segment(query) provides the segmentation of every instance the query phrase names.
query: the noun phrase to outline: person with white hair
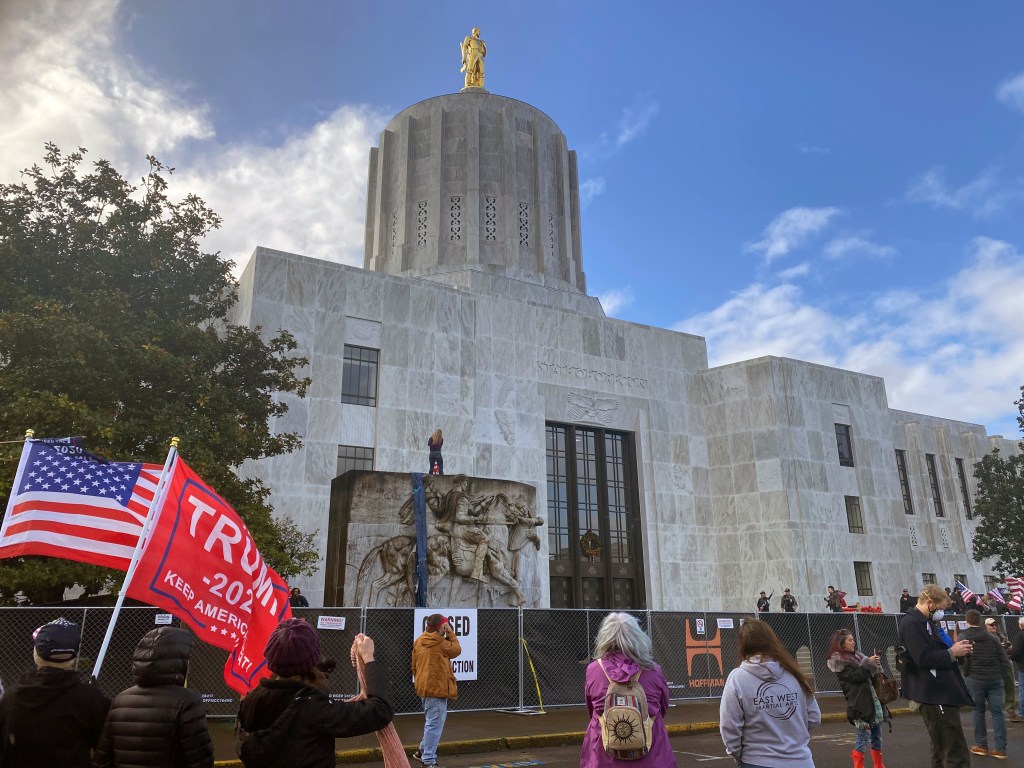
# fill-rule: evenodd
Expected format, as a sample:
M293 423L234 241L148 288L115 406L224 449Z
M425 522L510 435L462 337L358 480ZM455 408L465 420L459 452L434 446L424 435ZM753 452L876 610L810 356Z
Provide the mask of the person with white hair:
M1011 643L1010 658L1014 663L1018 676L1019 689L1016 710L1010 722L1024 722L1024 616L1019 616L1018 621L1019 630Z
M591 717L583 742L580 764L581 768L609 768L620 765L628 765L637 768L664 768L677 765L663 719L669 705L669 689L660 667L653 659L652 642L632 615L616 612L605 617L596 636L592 662L587 668L585 682L585 700ZM604 746L602 716L605 712L606 695L613 682L620 685L630 685L631 681L638 682L646 701L646 710L651 721L649 749L637 759L621 760Z
M38 628L33 635L33 656L36 668L19 679L0 701L0 764L5 768L34 768L38 766L60 766L64 768L88 768L91 764L91 749L96 748L111 702L96 686L82 682L76 669L81 641L81 629L76 623L60 618Z

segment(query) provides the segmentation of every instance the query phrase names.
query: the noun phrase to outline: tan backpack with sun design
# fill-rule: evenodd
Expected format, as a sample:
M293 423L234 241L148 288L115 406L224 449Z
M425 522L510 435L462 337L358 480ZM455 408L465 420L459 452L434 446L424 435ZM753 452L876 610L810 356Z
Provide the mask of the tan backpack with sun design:
M652 735L652 721L649 715L647 699L644 689L639 683L640 670L625 683L614 682L608 674L600 658L598 662L609 683L604 700L604 711L598 716L604 750L614 758L624 760L640 759L650 751Z

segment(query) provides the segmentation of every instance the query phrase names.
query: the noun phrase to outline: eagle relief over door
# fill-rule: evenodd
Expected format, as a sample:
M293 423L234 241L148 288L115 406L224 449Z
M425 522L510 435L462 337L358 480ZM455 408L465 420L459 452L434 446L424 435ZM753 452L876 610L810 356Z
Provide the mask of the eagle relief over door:
M548 423L546 427L548 520L551 607L635 609L645 607L642 579L642 552L639 535L635 453L632 434L588 427Z

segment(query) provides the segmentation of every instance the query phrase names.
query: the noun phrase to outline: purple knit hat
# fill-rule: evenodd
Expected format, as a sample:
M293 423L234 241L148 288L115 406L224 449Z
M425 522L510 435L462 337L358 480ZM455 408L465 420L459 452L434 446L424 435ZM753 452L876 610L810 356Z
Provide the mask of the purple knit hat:
M270 636L265 647L264 652L270 671L282 677L300 676L310 672L321 659L321 645L316 631L307 621L300 619L288 619L279 623Z

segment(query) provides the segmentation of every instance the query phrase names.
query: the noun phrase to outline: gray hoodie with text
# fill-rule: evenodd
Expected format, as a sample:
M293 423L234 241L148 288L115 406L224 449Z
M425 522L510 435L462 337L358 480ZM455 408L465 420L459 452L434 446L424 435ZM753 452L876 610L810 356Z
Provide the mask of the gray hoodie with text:
M720 708L720 731L727 751L732 757L745 763L782 768L814 768L809 742L809 729L818 726L821 721L820 709L813 696L808 698L796 679L775 660L763 660L754 655L729 674L722 696Z

